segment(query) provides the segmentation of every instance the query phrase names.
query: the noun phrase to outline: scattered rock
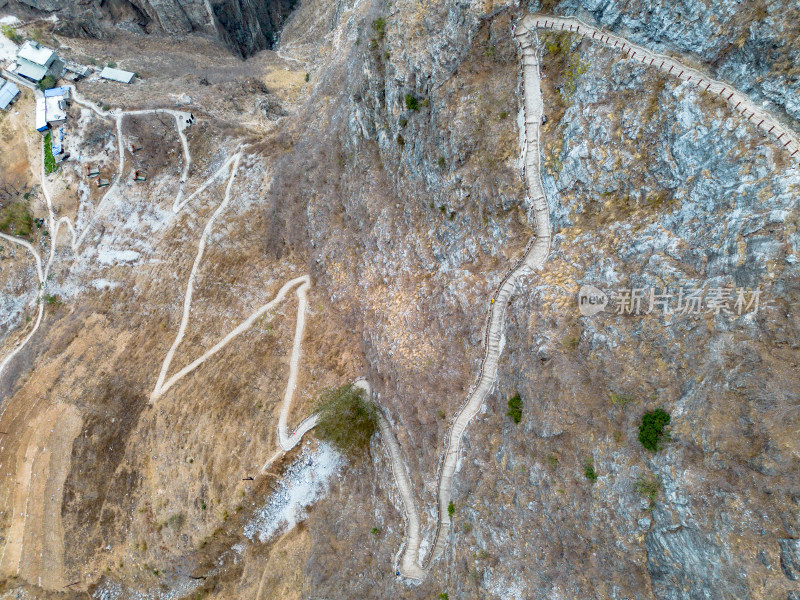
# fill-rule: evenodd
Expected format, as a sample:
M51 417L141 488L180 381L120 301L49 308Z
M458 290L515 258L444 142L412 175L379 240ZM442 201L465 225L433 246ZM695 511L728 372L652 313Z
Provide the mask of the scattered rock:
M267 94L256 101L256 110L260 111L268 120L273 121L288 114L279 99L275 95Z

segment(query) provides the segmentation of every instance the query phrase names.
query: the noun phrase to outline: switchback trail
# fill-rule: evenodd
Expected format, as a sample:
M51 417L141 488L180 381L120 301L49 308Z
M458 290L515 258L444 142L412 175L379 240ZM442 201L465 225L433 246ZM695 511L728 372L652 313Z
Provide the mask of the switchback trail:
M44 154L42 154L41 175L42 190L47 207L50 236L50 250L48 258L44 266L36 250L27 241L4 234L0 234L11 242L25 246L36 258L39 273L38 316L33 328L21 343L0 362L0 377L8 364L14 357L29 341L39 328L43 316L44 306L41 300L44 295L44 290L55 256L59 232L62 226L66 227L70 236L70 248L76 257L82 244L97 218L110 200L118 196L118 188L124 172L125 145L122 130L123 119L128 116L159 114L168 114L175 119L176 129L182 146L184 163L181 175L179 189L173 201L172 210L177 214L190 202L209 187L214 181L227 172L233 160L238 161L241 157L240 153L229 159L214 173L209 177L188 197L184 199L184 188L192 163L192 158L185 132L190 113L168 109L156 109L112 112L101 109L97 104L82 97L75 88L71 86L72 97L77 104L88 108L101 117L114 119L116 128L118 152L119 156L117 172L113 183L97 205L83 230L79 234L70 219L65 216L56 219L51 195L44 167Z
M494 388L504 341L505 318L507 307L522 278L534 272L547 260L551 243L550 213L540 174L540 130L543 108L536 37L538 29L569 31L618 49L628 58L659 69L697 86L702 92L717 94L754 126L775 139L790 156L800 159L800 138L771 115L729 84L715 80L671 57L655 53L571 17L553 17L533 14L522 18L513 35L520 48L524 92L523 107L524 123L523 162L529 202L535 223L535 235L528 244L521 258L508 272L489 301L484 332L484 354L478 375L450 424L438 469L437 490L437 515L435 537L424 559L420 555L422 540L420 519L402 452L384 410L379 407L379 428L403 505L406 522L406 536L399 567L400 573L408 579L422 581L445 545L451 525L448 509L463 436L468 426ZM89 107L101 116L115 118L121 155L117 181L101 201L83 232L77 239L72 223L64 217L56 221L47 189L43 182L53 234L50 258L44 268L36 249L26 242L0 233L0 236L23 246L32 253L37 265L41 297L54 254L58 227L63 223L71 231L73 251L77 251L105 200L114 194L123 172L124 148L122 140L122 119L128 114L166 113L174 116L184 150L185 162L178 193L173 203L173 211L177 213L190 201L209 187L214 180L229 173L224 199L208 221L199 239L197 254L187 282L181 322L174 341L167 353L151 396L151 402L160 398L178 381L199 367L281 302L295 288L298 301L296 326L289 364L289 373L277 427L279 449L262 468L263 473L278 458L296 446L307 432L317 424L317 415L311 414L290 434L288 422L297 381L308 302L306 296L312 282L307 274L285 283L271 301L259 308L204 354L168 378L169 370L176 350L183 340L189 322L195 277L203 258L206 241L217 218L227 207L235 177L240 164L241 154L233 155L191 195L184 200L182 189L192 162L181 119L187 115L178 111L164 110L109 113L76 96L76 101ZM0 371L33 335L42 318L43 308L41 304L36 324L25 340L0 365ZM371 395L369 383L362 379L354 383Z

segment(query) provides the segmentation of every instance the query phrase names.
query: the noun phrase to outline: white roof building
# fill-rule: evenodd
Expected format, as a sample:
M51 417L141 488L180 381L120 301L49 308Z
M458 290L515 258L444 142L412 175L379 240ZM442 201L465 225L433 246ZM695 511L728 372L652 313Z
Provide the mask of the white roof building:
M45 97L45 108L46 120L48 124L57 125L66 121L66 104L64 98L60 96Z
M100 74L100 77L106 79L128 84L131 83L135 75L134 73L118 69L107 67L106 66Z
M19 88L13 83L4 79L0 79L0 109L6 109L20 92Z
M47 74L48 70L47 67L24 61L18 59L17 68L13 71L17 74L37 82L44 78Z
M59 79L63 71L64 64L53 50L33 41L26 41L19 49L14 63L9 67L8 71L36 83L40 81L49 74Z
M38 132L44 132L48 129L46 115L45 97L41 97L36 99L35 127Z
M56 53L52 49L42 46L37 42L28 40L20 48L17 54L17 58L46 68L50 67L57 57Z

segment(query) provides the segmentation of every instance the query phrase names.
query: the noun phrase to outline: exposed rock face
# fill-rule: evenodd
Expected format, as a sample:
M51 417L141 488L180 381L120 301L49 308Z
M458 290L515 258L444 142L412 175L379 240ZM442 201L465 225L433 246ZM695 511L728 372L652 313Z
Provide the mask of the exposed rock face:
M780 563L783 571L787 578L792 581L797 581L800 577L800 539L780 539L781 556Z
M182 35L197 32L217 36L239 54L246 57L258 51L272 46L284 21L295 5L295 0L113 0L107 1L91 0L82 4L66 0L12 0L10 7L32 14L53 13L62 18L56 30L66 35L76 36L101 37L109 26L116 26L134 32Z
M303 597L432 597L446 590L451 598L575 598L796 600L800 567L797 441L798 255L798 169L775 144L717 100L588 40L542 33L545 110L541 161L555 230L551 257L516 292L507 313L506 344L495 395L467 431L454 488L454 528L425 585L406 588L391 569L405 532L401 507L386 456L376 438L369 460L349 466L329 498L314 508L292 560ZM248 314L240 292L308 270L313 274L314 308L304 365L324 383L304 382L308 393L367 373L405 452L426 540L432 539L436 470L447 425L478 369L487 299L532 233L519 165L520 60L509 34L516 15L498 3L406 0L339 3L307 1L292 20L282 41L309 60L313 90L302 106L280 106L255 79L223 89L247 113L255 106L268 118L289 112L265 141L265 156L251 158L239 176L241 195L208 257L207 300L196 304L197 339L176 363L187 362ZM217 531L223 508L240 502L230 479L259 467L271 442L260 402L281 395L292 320L281 317L184 382L174 402L149 411L145 397L176 323L183 286L175 285L148 314L131 313L119 327L134 332L122 348L92 338L93 351L49 349L48 360L67 355L66 374L101 363L107 374L52 388L61 395L83 386L84 437L73 447L73 473L66 482L67 564L77 579L87 563L97 575L106 543L125 554L124 565L197 564L197 548L210 539L212 565L232 547ZM772 104L787 122L797 117L794 69L781 63L799 56L785 29L795 7L776 1L758 24L731 3L685 1L680 19L674 2L585 2L553 4L665 52L695 55L697 62ZM579 315L574 295L583 283L613 288L696 285L762 288L772 306L754 315ZM271 16L252 4L228 2L205 2L87 3L85 31L106 22L140 30L213 33L213 22L240 47L257 47ZM119 289L113 305L150 303L146 282L173 281L187 272L194 246L163 244L171 252L150 253L153 266L140 267L142 291ZM636 435L643 411L660 406L672 413L670 439L657 454L644 449ZM283 599L270 567L233 576L219 597L266 597L234 587L264 585L264 595ZM50 335L69 344L94 310L87 301L85 313L57 322ZM202 229L206 213L196 212L175 225L175 238ZM114 563L125 586L175 585L167 576L142 583ZM517 392L524 402L520 424L506 417L506 400ZM202 162L206 176L232 152L233 142ZM336 369L312 362L325 353L354 355ZM217 296L215 281L229 272L229 296ZM80 465L89 465L104 477L86 484ZM180 532L168 520L183 513L191 526ZM640 479L657 482L650 498L636 487ZM722 16L721 32L706 25L715 9ZM283 546L257 548L279 562ZM117 382L112 374L134 368L136 377ZM66 11L67 2L52 0L36 5ZM626 407L612 402L611 393L631 396ZM285 272L276 267L290 259L298 264ZM597 479L584 476L590 459Z
M603 26L661 51L673 51L695 56L711 67L711 73L732 83L742 90L769 101L780 107L797 122L800 117L800 69L797 64L800 41L794 32L800 15L800 7L796 4L754 2L749 6L723 0L674 3L654 1L580 0L566 0L558 4L556 12L564 14L576 13L590 18Z
M781 417L791 404L797 336L796 225L798 170L776 146L724 106L611 50L567 38L562 53L576 52L575 61L545 60L544 94L549 123L542 157L556 237L550 261L522 287L509 308L506 355L495 400L467 431L463 462L455 484L456 523L446 552L432 571L429 590L447 589L453 598L609 597L681 599L786 598L789 581L776 565L794 561L781 526L796 474L793 427ZM430 507L443 429L434 411L450 416L476 370L484 301L503 273L500 249L511 256L530 233L509 217L517 209L524 224L524 191L515 190L503 142L482 143L483 131L502 132L501 111L516 112L518 104L495 93L494 84L514 87L514 52L503 43L503 16L482 29L465 7L444 3L425 15L429 37L404 35L416 25L410 8L392 11L385 38L375 31L373 12L357 35L368 48L343 59L351 100L342 99L334 123L347 125L337 166L343 184L332 187L310 172L309 193L341 202L308 207L320 284L345 306L357 288L356 321L364 323L365 350L382 403L391 408L423 507ZM775 305L771 311L744 318L713 317L633 320L625 317L579 318L574 298L580 284L602 283L610 287L680 285L762 287ZM734 77L718 65L750 61L725 41L741 34L744 48L767 39L789 57L797 57L780 10L769 10L763 26L746 26L748 14L732 12L723 25L726 33L703 31L702 21L658 32L646 24L646 10L669 14L669 3L629 3L600 22L650 47L685 56L723 77ZM372 547L355 543L344 573L310 584L316 594L359 596L371 587L388 585L374 569ZM770 60L761 71L743 70L736 83L758 98L763 94L759 72L780 82L772 110L792 121L791 71ZM673 438L667 449L651 456L635 437L642 412L661 405L673 414ZM339 555L313 527L314 541L309 567L329 570ZM505 402L516 390L529 410L518 427L505 418ZM444 206L444 220L421 225L419 199ZM654 507L634 489L640 477L654 477L660 485ZM354 184L364 170L391 183L380 195ZM624 410L612 406L610 393L632 393L636 402ZM593 484L583 477L583 462L591 456L600 478ZM430 101L419 113L406 109L405 93ZM333 235L335 218L345 219L347 236ZM423 534L430 535L430 515L422 514ZM473 178L472 161L479 158L482 171ZM470 84L491 72L479 90ZM428 287L414 287L425 273Z

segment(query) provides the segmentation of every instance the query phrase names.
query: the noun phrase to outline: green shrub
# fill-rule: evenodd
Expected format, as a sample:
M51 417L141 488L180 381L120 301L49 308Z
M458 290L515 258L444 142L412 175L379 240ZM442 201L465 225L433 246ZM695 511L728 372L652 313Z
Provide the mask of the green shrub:
M654 508L656 498L660 489L660 482L654 477L651 478L639 477L634 485L634 490L649 500L649 508Z
M397 139L398 144L402 147L405 145L405 141L404 137L400 134L398 134Z
M41 90L47 90L56 87L57 81L54 76L50 75L46 75L41 81L39 81L38 85Z
M112 68L116 68L117 66L116 62L110 61L107 63L107 67Z
M449 517L453 517L453 516L455 512L455 507L454 502L450 501L447 509Z
M438 166L440 169L444 169L446 164L445 158L444 156L440 156L437 161Z
M378 19L373 22L373 26L377 33L381 40L385 36L386 22L383 17L379 17Z
M659 443L665 434L664 428L670 423L670 415L662 409L659 408L653 411L649 411L644 414L639 429L638 439L646 449L655 452L659 449Z
M309 82L310 78L310 73L306 72L305 75L304 80L305 78L305 82Z
M572 54L567 68L562 79L563 83L559 91L566 102L570 101L576 89L576 84L578 77L586 72L590 66L588 62L584 62L580 60L580 56L577 52Z
M623 407L630 403L634 400L633 396L629 394L624 394L610 393L610 398L613 406L618 406Z
M449 600L449 595L447 594L449 593L443 592L438 595L438 599L441 600Z
M514 423L518 424L521 422L522 414L522 410L523 402L518 393L508 400L508 407L509 409L506 414L508 416L512 419Z
M371 529L371 533L374 535L378 535L380 533L380 529L377 527L372 527Z
M545 42L545 47L549 54L556 56L560 55L564 50L564 45L562 45L562 39L558 38L553 40Z
M16 44L21 44L23 40L22 36L12 27L8 25L2 25L2 32L4 36Z
M48 132L44 138L44 165L45 173L48 174L54 173L58 168L52 152L52 134Z
M319 420L316 430L318 438L331 442L337 449L346 454L355 454L366 449L372 436L378 428L378 414L376 406L363 398L363 390L349 384L335 389L324 390L317 404Z
M584 460L584 476L588 479L593 483L597 480L598 476L593 466L593 458L589 457Z
M22 236L28 236L32 233L34 221L25 202L15 202L0 210L0 231L7 231L13 235Z
M405 94L405 105L408 110L419 111L419 103L418 99L411 94Z
M185 516L182 512L174 514L168 518L166 524L174 529L180 529L184 526L185 522Z

